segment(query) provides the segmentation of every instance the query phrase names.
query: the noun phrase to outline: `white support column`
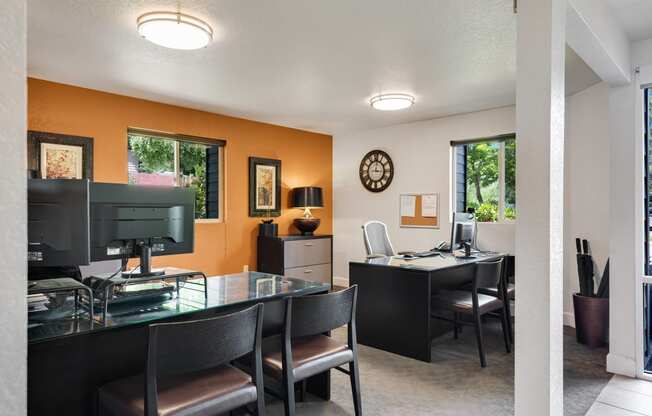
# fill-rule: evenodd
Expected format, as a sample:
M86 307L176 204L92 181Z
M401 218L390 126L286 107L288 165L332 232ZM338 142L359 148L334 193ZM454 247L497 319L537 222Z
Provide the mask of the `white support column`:
M26 415L27 317L26 292L27 256L27 208L26 193L27 179L26 134L26 0L1 0L0 6L0 146L3 150L0 154L0 217L2 222L0 237L0 276L2 287L0 291L0 337L2 344L0 351L0 415Z
M563 163L565 95L565 46L566 0L519 0L517 32L517 173L516 280L517 287L516 318L515 415L520 416L559 416L563 415L563 221L564 168Z

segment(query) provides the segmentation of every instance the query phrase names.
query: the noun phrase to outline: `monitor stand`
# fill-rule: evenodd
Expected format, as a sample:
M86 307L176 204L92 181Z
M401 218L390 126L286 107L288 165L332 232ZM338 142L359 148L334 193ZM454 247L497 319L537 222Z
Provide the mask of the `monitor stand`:
M165 270L161 269L157 270L153 270L151 267L151 246L147 244L143 244L139 246L140 256L140 264L138 273L133 273L126 271L122 272L122 276L126 278L135 278L155 276L161 276L165 274Z

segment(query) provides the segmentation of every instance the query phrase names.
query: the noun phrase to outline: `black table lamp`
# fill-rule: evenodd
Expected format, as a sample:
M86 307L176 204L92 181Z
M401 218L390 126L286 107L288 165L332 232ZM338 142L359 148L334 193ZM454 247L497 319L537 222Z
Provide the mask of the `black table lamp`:
M292 207L304 209L303 217L297 218L294 220L294 224L301 233L303 235L313 235L313 232L317 229L320 224L320 219L314 218L311 212L311 209L316 208L323 208L323 203L322 188L316 187L301 187L293 189Z

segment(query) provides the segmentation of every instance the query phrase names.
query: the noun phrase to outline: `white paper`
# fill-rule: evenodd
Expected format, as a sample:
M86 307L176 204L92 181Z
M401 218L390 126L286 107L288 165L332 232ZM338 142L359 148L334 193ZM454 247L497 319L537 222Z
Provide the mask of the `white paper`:
M403 217L415 217L416 213L416 196L412 195L401 195L400 200L400 215Z
M437 217L437 194L426 194L421 196L421 211L423 217Z

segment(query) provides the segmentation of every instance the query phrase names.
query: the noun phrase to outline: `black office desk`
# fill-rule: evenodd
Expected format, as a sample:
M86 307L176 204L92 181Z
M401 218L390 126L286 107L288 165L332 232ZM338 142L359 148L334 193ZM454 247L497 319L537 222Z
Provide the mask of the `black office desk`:
M208 278L208 292L206 298L202 292L181 289L179 297L162 303L136 304L126 305L112 310L106 325L92 325L88 319L79 317L28 328L28 415L94 415L96 391L102 385L110 381L142 372L144 368L148 325L155 322L169 322L204 318L223 314L242 309L260 302L265 303L263 336L279 334L282 327L284 310L282 299L286 297L325 293L330 289L330 285L254 272ZM330 375L325 373L308 380L308 390L325 399L330 399Z
M439 289L455 288L473 280L473 263L505 257L502 253L480 254L474 259L461 259L449 254L433 257L405 260L398 257L384 257L349 263L349 279L350 285L358 284L357 331L359 343L401 355L429 362L431 358L432 325L431 318L431 293Z

